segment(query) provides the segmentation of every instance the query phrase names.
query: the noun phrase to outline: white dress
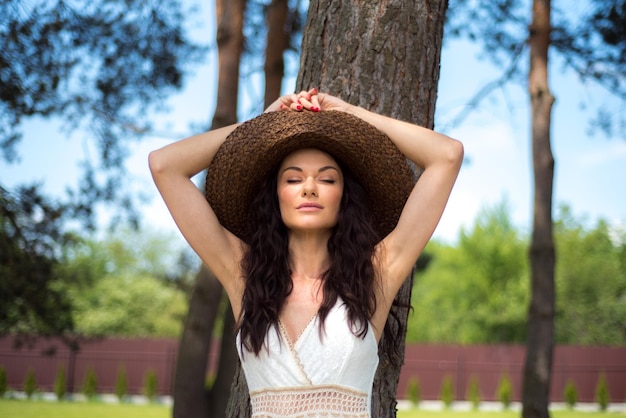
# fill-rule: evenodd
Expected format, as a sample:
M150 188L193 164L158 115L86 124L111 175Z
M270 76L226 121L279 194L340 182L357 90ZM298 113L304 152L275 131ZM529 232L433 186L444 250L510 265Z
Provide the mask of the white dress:
M257 356L248 351L242 354L238 336L237 343L244 372L250 392L252 417L272 418L277 417L325 417L343 417L347 418L370 417L370 406L373 381L378 363L378 349L371 325L364 339L354 335L349 329L346 306L339 299L326 318L324 332L320 335L317 315L313 318L295 342L291 342L280 323L278 332L271 328L266 338L266 345Z

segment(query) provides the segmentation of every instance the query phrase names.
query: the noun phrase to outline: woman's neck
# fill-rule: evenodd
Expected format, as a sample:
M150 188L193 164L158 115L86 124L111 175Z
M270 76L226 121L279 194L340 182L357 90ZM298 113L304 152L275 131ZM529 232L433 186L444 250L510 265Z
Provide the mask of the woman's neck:
M328 238L317 235L310 235L306 236L300 235L292 236L289 241L290 265L294 279L300 278L307 279L319 279L327 271L330 266L330 256L328 252Z

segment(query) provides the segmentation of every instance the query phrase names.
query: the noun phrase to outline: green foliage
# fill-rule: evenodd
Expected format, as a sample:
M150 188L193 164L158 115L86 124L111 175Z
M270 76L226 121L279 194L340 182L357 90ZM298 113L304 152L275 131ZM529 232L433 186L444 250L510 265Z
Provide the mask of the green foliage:
M188 263L181 267L177 264L177 255L183 254L183 250L177 250L171 235L142 232L120 231L99 241L85 241L68 256L62 272L63 277L72 283L67 292L72 303L77 331L84 335L160 336L175 337L180 334L188 305L183 283L190 283L191 271L197 269L197 263Z
M125 368L122 365L118 370L115 386L115 393L117 397L119 402L123 402L128 394L128 387L127 376Z
M32 368L29 368L26 375L23 385L23 390L27 398L31 399L34 394L37 390L36 374Z
M454 392L453 381L452 377L447 375L443 378L440 395L440 398L444 405L446 409L450 408L455 398Z
M407 340L411 342L453 342L466 344L479 343L524 342L526 333L526 313L529 295L528 265L525 240L520 237L509 218L508 209L504 203L497 207L481 212L470 230L461 232L457 248L431 241L425 250L433 257L424 274L417 274L414 284L412 303L415 312L409 317Z
M610 398L605 374L601 373L598 379L595 390L595 400L598 406L601 411L606 411L610 402Z
M144 377L144 381L143 385L144 395L148 398L150 402L153 402L156 398L158 390L158 380L156 374L153 370L149 370Z
M626 230L610 227L605 221L600 221L592 228L586 227L582 220L575 219L567 207L561 207L559 220L555 225L555 238L558 257L556 273L557 299L557 318L555 326L557 342L565 344L588 344L621 345L626 344L626 335L623 330L623 325L626 321L626 238Z
M67 391L67 386L65 368L63 365L60 365L57 370L57 372L54 383L54 392L57 398L57 400L61 401L65 398Z
M0 366L0 398L4 397L5 395L8 390L8 380L6 368L4 366Z
M530 282L527 257L528 239L517 232L510 219L505 202L495 208L483 210L476 219L472 227L461 232L458 244L452 245L430 241L425 250L432 258L424 272L416 274L412 296L413 313L409 316L407 342L470 343L525 343L527 310L530 293ZM555 222L555 243L558 256L555 273L556 289L556 313L555 324L556 342L560 344L593 344L622 345L626 343L623 325L626 321L626 243L626 230L613 227L600 220L592 229L573 217L569 210L564 206ZM598 286L598 278L602 279L602 286Z
M407 389L407 395L406 393L407 398L411 403L414 407L418 407L421 400L421 387L420 382L418 377L411 377L408 382Z
M573 409L576 404L578 400L578 393L575 385L572 380L568 380L568 381L564 389L564 395L563 393L564 399L566 404L569 409Z
M497 389L497 397L500 402L505 410L509 409L512 399L512 384L508 374L503 374L500 378Z
M73 326L69 302L55 273L55 268L60 264L57 256L61 246L73 244L73 240L70 235L63 232L59 219L62 206L45 198L36 186L19 187L11 193L0 184L0 289L2 289L0 308L0 335L11 334L57 335L72 330Z
M84 379L82 391L85 396L88 400L94 400L98 393L98 383L96 374L92 368L88 368Z
M480 405L481 399L479 380L477 376L472 376L470 379L466 395L466 399L471 403L473 410L478 410Z

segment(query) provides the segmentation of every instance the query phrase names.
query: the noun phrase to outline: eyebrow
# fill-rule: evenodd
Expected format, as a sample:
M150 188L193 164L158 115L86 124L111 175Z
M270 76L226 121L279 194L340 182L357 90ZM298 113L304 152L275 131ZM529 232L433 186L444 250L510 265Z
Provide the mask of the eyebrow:
M288 166L282 170L281 174L289 170L294 170L299 172L303 172L303 170L301 167L293 166ZM338 171L337 167L331 166L323 166L318 170L318 174L319 173L329 170L334 170L338 172Z

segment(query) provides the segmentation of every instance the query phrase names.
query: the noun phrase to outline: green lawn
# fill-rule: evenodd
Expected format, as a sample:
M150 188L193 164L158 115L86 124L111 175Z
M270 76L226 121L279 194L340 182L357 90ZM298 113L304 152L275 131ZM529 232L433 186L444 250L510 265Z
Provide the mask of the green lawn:
M407 411L398 411L397 418L480 418L484 417L491 418L519 418L522 413L513 411L503 412L469 411L435 411L413 410ZM585 412L560 410L551 412L551 418L605 418L623 416L623 414L603 412Z
M171 408L167 406L155 405L106 404L102 403L82 402L57 402L14 400L4 399L0 401L0 417L5 418L169 418L171 415Z

